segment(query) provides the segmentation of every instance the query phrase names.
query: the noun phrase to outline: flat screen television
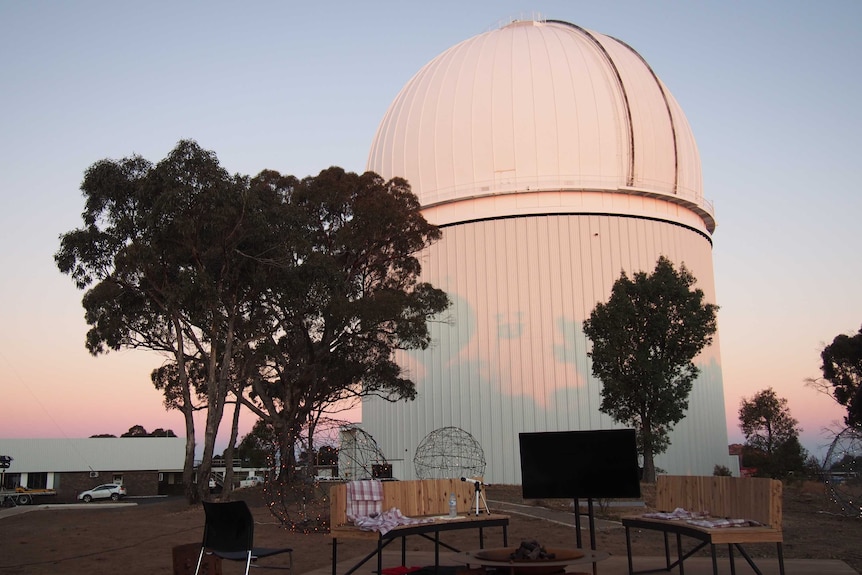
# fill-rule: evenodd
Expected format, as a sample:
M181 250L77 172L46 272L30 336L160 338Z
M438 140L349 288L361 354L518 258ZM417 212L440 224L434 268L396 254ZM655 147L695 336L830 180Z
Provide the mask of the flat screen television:
M631 498L640 497L639 471L635 431L631 429L611 430L519 433L522 480L522 494L525 499L544 498Z

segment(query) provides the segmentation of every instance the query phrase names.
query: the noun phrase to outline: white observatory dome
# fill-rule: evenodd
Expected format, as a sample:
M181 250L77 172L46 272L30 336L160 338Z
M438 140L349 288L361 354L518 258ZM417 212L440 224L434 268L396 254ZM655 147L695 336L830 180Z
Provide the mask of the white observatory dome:
M367 168L386 178L405 177L420 200L424 217L441 228L441 239L416 254L422 264L421 279L445 290L453 304L442 319L428 323L431 342L427 349L401 351L395 356L405 375L417 384L415 401L393 402L371 396L362 399L362 425L393 463L393 476L407 480L422 475L411 465L424 438L437 429L458 428L476 438L486 457L485 478L493 483L518 484L521 480L519 432L615 429L621 425L601 410L603 384L591 373L590 344L582 326L598 302L606 301L620 273L652 272L660 256L689 269L709 303L716 303L712 247L715 224L712 208L703 198L700 159L690 127L679 105L643 58L620 40L559 21L524 21L475 36L450 48L424 66L401 90L382 119L370 151ZM717 463L730 467L718 333L695 360L700 372L693 386L685 418L673 427L668 450L656 458L656 464L671 474L710 475Z
M711 208L703 199L700 160L691 129L679 105L643 58L625 42L560 21L516 21L502 28L479 35L453 46L423 67L401 90L382 120L372 146L367 167L385 177L406 177L422 204L426 218L438 225L499 216L571 211L608 213L611 203L627 214L658 215L711 234L715 226ZM596 191L590 198L580 194L569 196L564 191ZM667 214L674 204L686 207L678 214ZM620 203L619 194L641 199ZM657 206L643 198L662 198Z

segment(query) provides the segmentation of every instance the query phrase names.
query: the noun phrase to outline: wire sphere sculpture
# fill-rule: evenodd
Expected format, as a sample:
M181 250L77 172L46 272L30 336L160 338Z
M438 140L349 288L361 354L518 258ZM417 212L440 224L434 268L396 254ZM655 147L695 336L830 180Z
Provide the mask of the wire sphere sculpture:
M328 489L315 478L302 473L286 473L283 467L274 458L263 483L263 494L271 514L279 520L282 527L293 533L329 533L330 521L328 499Z
M265 499L271 512L286 530L299 533L329 533L331 526L329 490L332 486L348 480L391 477L391 468L373 438L354 424L332 419L321 419L314 427L313 432L305 425L289 455L284 458L275 447L270 455L263 490ZM321 459L308 454L322 454L325 447L331 452L336 445L337 462L327 461L325 465L321 465Z
M830 446L823 464L823 473L828 493L831 499L840 509L843 515L851 517L862 517L862 430L853 428L846 428L837 435Z
M387 461L383 453L372 436L360 428L354 425L346 425L341 428L339 437L338 462L340 477L346 480L359 480L377 478L392 478L391 466Z
M432 431L425 437L417 448L413 461L416 474L420 479L433 479L467 477L478 477L484 475L486 464L482 447L471 434L457 427L444 427Z
M320 479L317 453L322 453L321 448L336 446L338 439L338 429L348 422L332 419L322 418L313 425L305 424L295 438L296 443L290 447L290 453L281 453L275 440L268 458L268 469L264 479L263 492L270 511L288 531L301 533L327 533L330 527L328 485L323 485Z

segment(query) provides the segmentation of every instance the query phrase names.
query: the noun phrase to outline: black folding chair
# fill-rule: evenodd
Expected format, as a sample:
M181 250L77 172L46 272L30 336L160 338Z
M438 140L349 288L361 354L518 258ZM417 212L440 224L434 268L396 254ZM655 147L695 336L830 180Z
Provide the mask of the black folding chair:
M234 501L232 502L203 502L206 518L202 546L195 572L198 575L205 553L211 553L223 559L234 561L244 561L246 565L245 571L247 575L251 566L274 569L292 570L292 548L270 548L254 547L254 523L252 515L245 501ZM288 567L252 564L260 558L275 555L288 552L290 558Z

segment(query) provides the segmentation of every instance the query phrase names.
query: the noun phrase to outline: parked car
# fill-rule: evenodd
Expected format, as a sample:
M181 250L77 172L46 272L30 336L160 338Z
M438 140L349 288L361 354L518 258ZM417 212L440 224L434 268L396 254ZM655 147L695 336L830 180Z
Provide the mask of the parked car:
M210 492L214 494L220 494L223 490L223 485L219 483L214 479L211 478L209 481L209 486Z
M262 477L258 476L250 476L244 479L239 482L239 488L255 487L259 485L263 484L264 481Z
M116 501L126 496L126 488L119 484L103 484L88 490L84 491L79 494L77 498L87 503L88 503L95 499L109 499Z

